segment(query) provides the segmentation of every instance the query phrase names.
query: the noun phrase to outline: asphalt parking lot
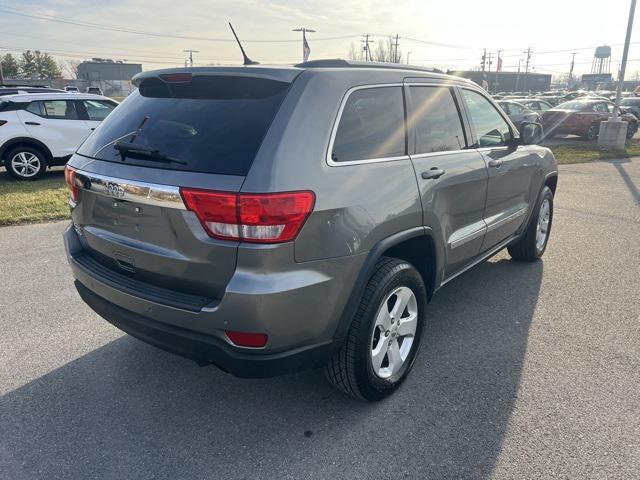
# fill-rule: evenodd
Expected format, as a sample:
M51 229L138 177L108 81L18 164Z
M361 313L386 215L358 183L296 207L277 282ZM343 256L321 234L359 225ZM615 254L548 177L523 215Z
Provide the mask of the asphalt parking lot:
M91 312L75 293L60 238L65 222L0 228L0 477L13 480L114 478L159 479L293 479L307 478L518 479L549 478L594 479L640 478L640 159L561 166L553 230L548 251L540 263L514 263L504 252L447 285L432 301L423 346L411 377L393 397L376 404L359 403L331 389L318 371L265 380L242 380L163 352L123 334Z

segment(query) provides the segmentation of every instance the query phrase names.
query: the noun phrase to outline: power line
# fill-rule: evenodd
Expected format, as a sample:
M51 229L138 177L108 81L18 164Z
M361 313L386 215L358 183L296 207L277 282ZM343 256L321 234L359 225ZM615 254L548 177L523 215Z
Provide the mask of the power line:
M44 14L27 13L16 9L12 9L2 6L0 11L13 15L66 24L82 27L111 31L163 38L172 38L213 42L222 42L235 43L234 39L178 35L174 34L133 29L104 24L100 24ZM290 39L242 39L243 43L296 43L300 40ZM358 37L361 35L353 34L339 36L314 38L314 41L324 41L339 40Z

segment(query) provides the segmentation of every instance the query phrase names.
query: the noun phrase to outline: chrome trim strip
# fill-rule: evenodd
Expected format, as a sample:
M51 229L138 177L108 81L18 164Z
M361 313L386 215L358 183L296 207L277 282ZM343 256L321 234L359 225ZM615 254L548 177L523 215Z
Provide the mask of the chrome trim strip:
M390 83L388 84L381 84L363 85L350 88L347 91L341 102L336 119L333 125L326 157L326 161L329 166L339 167L346 166L364 164L378 163L411 159L408 155L370 159L366 159L350 161L338 162L332 161L331 154L337 131L346 103L352 93L359 90L365 89L389 87L403 87L403 83Z
M119 178L98 174L88 172L78 169L76 175L81 184L80 189L89 191L112 198L115 200L128 201L143 204L182 210L187 210L185 206L178 187L174 186L150 183Z
M442 156L474 152L477 150L470 148L467 149L453 150L446 151L432 152L410 155L411 159L418 159L431 157L436 156Z
M440 287L444 286L447 283L464 273L478 264L489 258L497 253L509 244L517 235L513 235L502 242L492 249L487 253L474 261L466 267L454 274L450 276L445 279L440 283Z
M487 231L487 226L485 225L479 229L468 234L462 237L449 242L452 249L454 249L467 243L479 237L484 235Z
M527 208L523 208L505 217L487 225L487 232L492 231L499 227L520 217L525 215L527 211Z

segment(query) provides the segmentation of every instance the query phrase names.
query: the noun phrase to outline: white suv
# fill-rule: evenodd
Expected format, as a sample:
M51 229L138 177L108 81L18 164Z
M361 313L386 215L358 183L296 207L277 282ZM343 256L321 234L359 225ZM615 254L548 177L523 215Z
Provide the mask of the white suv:
M64 165L68 159L99 124L118 104L109 98L92 94L46 93L44 94L19 94L0 97L0 161L14 178L22 180L31 180L41 177L49 166Z

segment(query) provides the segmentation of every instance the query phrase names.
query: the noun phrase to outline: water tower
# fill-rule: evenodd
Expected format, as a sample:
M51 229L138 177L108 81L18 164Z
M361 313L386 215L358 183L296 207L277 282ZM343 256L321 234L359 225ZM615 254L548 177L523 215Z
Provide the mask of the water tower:
M611 55L611 46L600 46L596 48L592 64L591 74L597 74L610 73Z

